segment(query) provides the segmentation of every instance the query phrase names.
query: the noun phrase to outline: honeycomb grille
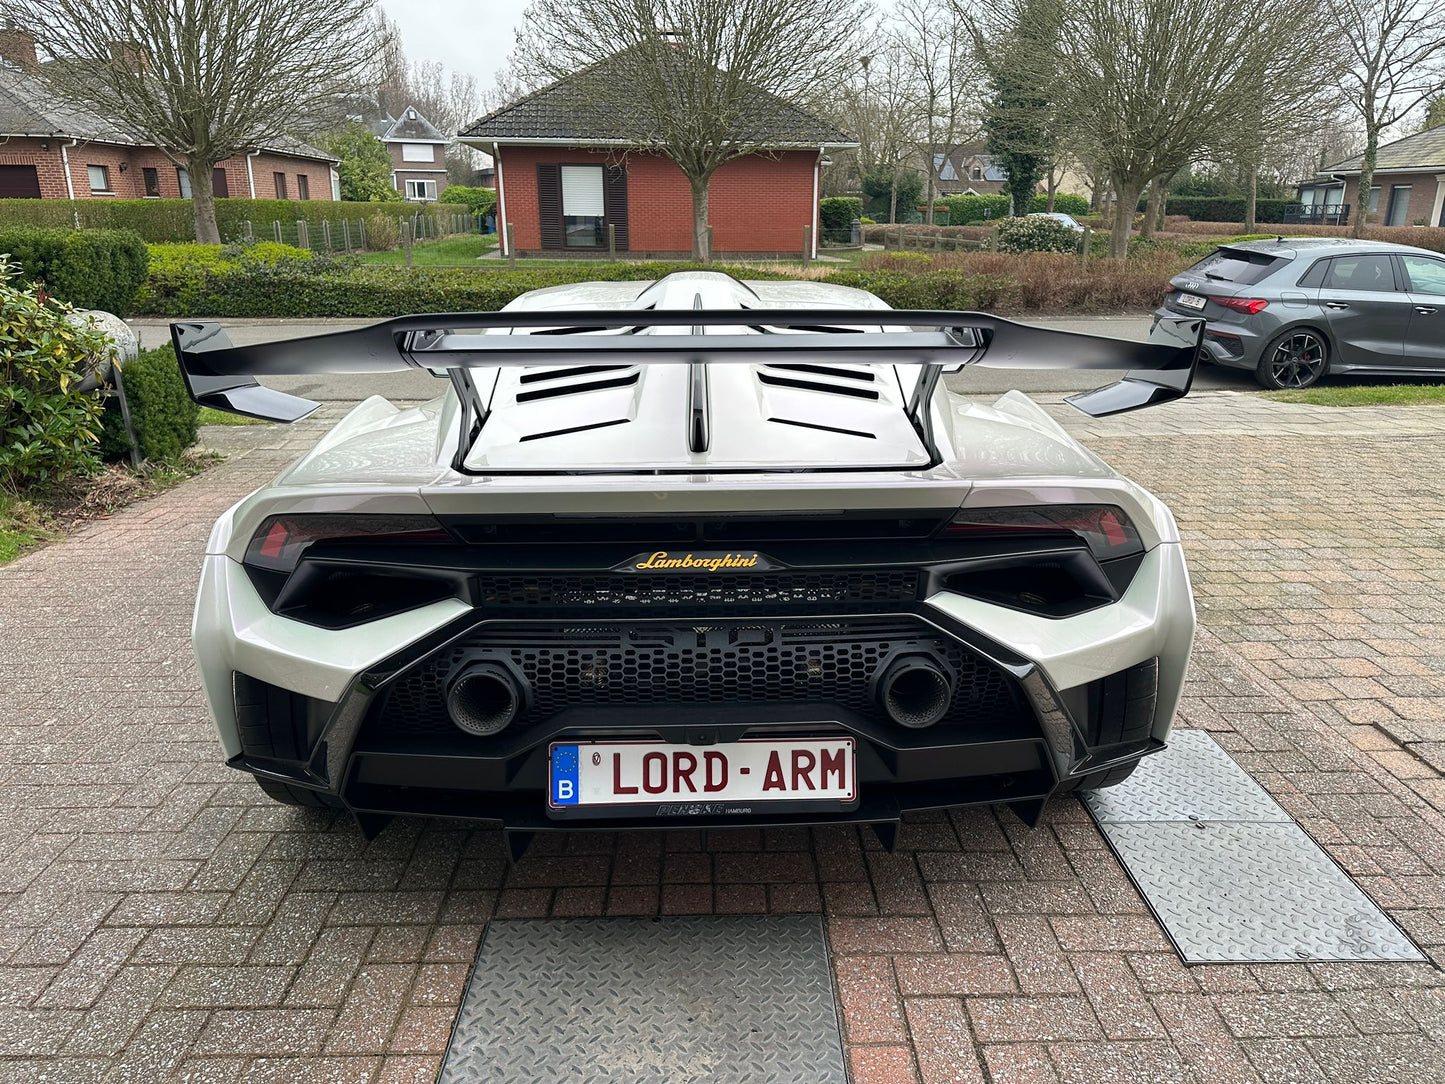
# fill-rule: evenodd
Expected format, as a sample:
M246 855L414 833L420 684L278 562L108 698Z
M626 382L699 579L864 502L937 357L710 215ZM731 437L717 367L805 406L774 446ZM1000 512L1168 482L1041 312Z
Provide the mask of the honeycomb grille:
M394 683L380 705L377 723L389 733L457 733L445 712L443 684L452 668L466 658L485 657L509 660L530 682L533 698L522 724L537 723L566 708L598 706L815 702L839 704L873 720L885 720L872 701L869 686L884 660L897 651L930 651L945 659L957 678L945 724L1017 718L1022 709L1014 696L1011 679L993 665L921 623L902 619L864 623L791 622L778 624L723 623L682 627L624 627L546 628L491 625L437 653Z
M483 608L492 610L561 611L641 612L683 606L691 613L719 613L741 606L778 606L790 609L825 608L836 611L839 606L885 606L917 599L920 575L916 569L836 572L761 572L737 574L681 574L658 579L626 574L554 574L483 576L480 583Z

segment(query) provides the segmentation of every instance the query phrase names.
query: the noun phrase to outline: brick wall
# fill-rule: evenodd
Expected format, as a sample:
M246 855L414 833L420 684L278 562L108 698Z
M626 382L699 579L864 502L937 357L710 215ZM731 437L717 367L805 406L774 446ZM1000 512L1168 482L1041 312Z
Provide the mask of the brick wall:
M144 168L156 168L161 198L181 198L175 164L155 148L93 143L83 143L67 149L75 198L145 198ZM327 163L263 153L253 158L257 198L275 198L274 171L286 173L288 198L298 199L296 176L303 173L308 179L310 200L332 200L330 168ZM41 150L41 140L15 138L0 144L0 165L36 165L42 199L68 199L60 139L49 139L47 150ZM225 160L217 167L225 170L230 198L246 198L250 195L244 155ZM87 166L100 164L107 168L112 192L99 195L91 191Z
M1422 220L1428 225L1441 225L1434 215L1438 186L1437 178L1443 171L1433 171L1425 173L1403 174L1375 174L1374 183L1380 190L1377 214L1371 217L1372 223L1383 224L1389 209L1392 187L1408 185L1412 188L1404 224L1411 227L1417 220ZM1359 199L1359 178L1353 177L1346 180L1344 201L1351 205L1351 220L1364 211L1367 204Z
M709 221L713 228L713 248L716 253L801 253L805 226L814 225L813 176L817 151L787 151L772 155L752 156L727 163L714 174L709 195ZM654 154L634 153L625 156L628 180L629 249L635 253L684 254L691 252L692 198L688 181L672 162ZM541 251L536 179L538 163L606 165L621 161L618 152L544 147L504 147L500 153L507 219L513 225L516 248L521 253Z
M58 141L49 141L49 150L41 151L38 140L15 138L0 144L0 165L33 165L37 167L37 175L42 198L67 199L65 179Z

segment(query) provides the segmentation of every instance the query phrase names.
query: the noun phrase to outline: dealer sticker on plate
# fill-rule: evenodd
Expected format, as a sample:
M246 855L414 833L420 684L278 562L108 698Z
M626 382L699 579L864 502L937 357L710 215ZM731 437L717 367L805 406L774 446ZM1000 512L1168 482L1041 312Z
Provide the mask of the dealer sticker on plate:
M656 742L619 742L551 745L549 809L557 814L599 807L652 806L659 815L677 815L751 812L755 805L777 810L784 803L826 803L838 808L856 802L855 744L851 738L751 740L708 746L675 745Z

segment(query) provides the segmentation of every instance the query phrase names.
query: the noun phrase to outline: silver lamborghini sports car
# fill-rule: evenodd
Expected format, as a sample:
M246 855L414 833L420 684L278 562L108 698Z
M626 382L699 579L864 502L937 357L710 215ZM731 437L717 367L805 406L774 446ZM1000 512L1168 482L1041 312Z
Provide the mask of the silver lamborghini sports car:
M426 369L447 380L445 395L406 410L375 397L360 404L299 461L221 516L206 548L193 641L226 759L280 802L349 809L368 833L398 813L498 821L519 841L538 829L873 823L887 839L903 811L1003 801L1032 821L1052 794L1116 783L1168 738L1194 633L1194 608L1175 520L1160 500L1107 467L1018 391L985 406L950 395L941 375L968 367L1129 369L1123 379L1070 400L1090 415L1110 414L1179 398L1191 383L1204 321L1161 315L1147 344L1039 329L980 313L895 311L865 292L805 282L742 282L718 273L677 273L651 283L593 283L533 291L498 312L407 317L314 338L237 348L214 323L175 323L173 338L193 398L226 411L291 422L317 405L258 385L266 375Z

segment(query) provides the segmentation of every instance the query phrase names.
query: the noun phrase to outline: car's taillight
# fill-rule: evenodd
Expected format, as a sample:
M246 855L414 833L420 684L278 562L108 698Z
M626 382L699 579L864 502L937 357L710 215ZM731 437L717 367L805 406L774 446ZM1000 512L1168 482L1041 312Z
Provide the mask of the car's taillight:
M968 508L961 509L944 529L943 534L954 536L1023 535L1070 532L1081 538L1100 561L1138 554L1145 549L1137 531L1125 513L1117 507L1109 505L1065 505L1061 504L1026 507Z
M1257 314L1268 306L1269 302L1265 299L1256 299L1225 297L1212 296L1210 300L1225 308L1251 315Z
M307 547L319 541L350 540L382 541L402 539L413 542L450 541L451 537L433 517L421 515L362 514L293 514L268 517L261 525L249 544L244 561L249 566L286 574L292 573Z

